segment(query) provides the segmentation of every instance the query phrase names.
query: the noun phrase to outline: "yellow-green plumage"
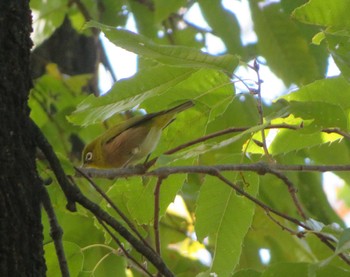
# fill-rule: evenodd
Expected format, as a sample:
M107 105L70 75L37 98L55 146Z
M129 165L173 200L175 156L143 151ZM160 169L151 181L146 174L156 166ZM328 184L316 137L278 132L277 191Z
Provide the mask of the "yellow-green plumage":
M121 124L115 126L109 129L86 146L83 152L83 167L108 168L115 168L124 167L137 162L151 153L155 148L159 142L162 130L173 120L176 114L189 108L194 105L192 101L188 101L173 108L155 113L147 114L143 116L137 116L130 119Z

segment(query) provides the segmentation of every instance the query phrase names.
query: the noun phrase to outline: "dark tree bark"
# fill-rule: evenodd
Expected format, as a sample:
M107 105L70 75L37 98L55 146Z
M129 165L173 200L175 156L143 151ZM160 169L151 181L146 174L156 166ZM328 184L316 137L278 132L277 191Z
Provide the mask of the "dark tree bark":
M44 74L46 70L45 68L48 63L53 63L57 64L61 72L69 75L88 74L93 74L89 84L89 87L86 88L88 92L97 93L98 91L97 83L99 58L100 59L98 50L100 45L98 41L98 34L91 36L80 34L72 27L70 20L66 17L63 23L49 38L36 48L33 51L31 57L32 76L34 80Z
M35 144L31 137L29 110L27 103L29 91L32 85L29 62L30 51L32 44L30 39L31 25L31 16L28 0L18 0L12 1L0 0L0 127L0 147L1 151L0 158L0 276L45 276L46 269L43 255L41 215L40 204L40 194L41 182L36 171L35 162Z

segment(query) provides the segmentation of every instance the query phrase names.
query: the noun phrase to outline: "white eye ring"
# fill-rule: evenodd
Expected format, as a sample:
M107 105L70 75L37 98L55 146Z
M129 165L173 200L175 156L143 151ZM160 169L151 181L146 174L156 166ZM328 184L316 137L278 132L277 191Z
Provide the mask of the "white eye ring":
M85 157L85 161L91 161L93 157L93 156L92 152L88 152Z

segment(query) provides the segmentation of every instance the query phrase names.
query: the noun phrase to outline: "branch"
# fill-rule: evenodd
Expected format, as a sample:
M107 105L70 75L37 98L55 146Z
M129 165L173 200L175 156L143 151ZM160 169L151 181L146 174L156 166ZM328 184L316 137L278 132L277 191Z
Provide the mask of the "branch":
M59 224L57 219L48 193L44 185L41 185L41 201L49 219L50 227L50 235L53 240L55 246L56 254L57 256L62 277L69 277L70 275L69 271L62 241L62 237L63 233L62 229Z
M51 146L43 134L38 126L31 119L30 121L31 125L35 142L38 148L42 151L49 163L55 175L57 180L63 191L68 202L66 208L71 211L76 211L76 207L75 202L72 197L72 191L73 187L66 177L61 165Z
M323 131L321 132L330 133L336 133L348 139L350 139L350 134L344 131L343 131L339 128L326 128L321 130Z
M135 237L118 221L104 210L100 208L100 206L93 202L83 195L77 186L75 185L73 195L75 201L88 210L98 218L106 223L111 227L129 242L137 251L148 259L157 269L160 272L165 276L174 277L173 273L169 270L161 258L153 251L148 247L144 245L142 241L139 240Z
M130 228L139 238L143 243L153 251L153 249L142 236L138 231L134 225L127 217L103 191L95 184L93 180L78 168L76 167L74 167L76 171L80 173L95 189L108 203L119 215L127 224Z
M155 239L156 251L160 256L160 245L159 226L159 213L160 207L159 203L160 195L160 190L162 182L164 178L165 177L159 177L157 181L156 186L154 192L154 225Z
M257 105L259 116L260 122L259 120L260 125L264 124L264 118L262 102L261 89L261 85L263 82L260 76L259 69L259 65L256 59L254 61L254 65L253 67L249 66L251 68L256 72L257 77L258 81L257 83L258 87L254 92L258 96L257 101ZM265 129L263 129L261 130L262 142L262 146L265 154L267 158L270 162L274 162L274 161L270 154L269 154L266 142Z
M146 172L144 167L140 166L131 167L114 169L81 168L80 170L86 174L93 177L107 178L111 179L119 177L146 176L165 176L175 174L200 173L204 174L210 172L214 169L222 172L227 171L246 171L255 172L260 175L263 175L268 173L275 174L275 171L297 172L316 172L339 171L350 171L350 165L289 165L273 164L262 162L256 162L258 163L244 164L225 164L213 166L184 166L162 167Z
M257 205L264 209L264 210L275 214L293 223L306 229L310 229L309 227L300 221L294 218L284 214L268 206L264 203L243 190L243 189L236 185L221 174L218 170L214 169L210 172L208 172L208 174L216 177L232 188L237 192L253 202Z
M55 175L68 201L67 208L71 211L76 211L76 202L88 210L96 216L105 222L129 242L137 251L148 259L157 269L160 272L165 276L173 277L174 276L160 257L152 250L131 234L124 226L96 204L83 195L77 186L73 186L69 181L66 176L57 157L52 148L36 124L31 120L33 136L37 145L42 151L48 160Z
M135 258L131 256L117 237L115 236L104 222L98 218L97 218L99 222L112 238L120 248L124 255L131 261L141 270L145 272L145 274L151 277L153 276L149 271L138 262Z
M282 173L278 171L271 169L269 173L270 173L274 175L281 180L287 185L288 189L289 192L296 207L298 212L304 220L308 218L307 217L302 207L302 205L298 199L296 193L296 189L293 183Z
M311 230L311 228L298 220L273 209L244 191L244 190L230 181L225 177L218 171L214 171L210 175L218 177L221 180L226 184L232 188L237 192L244 196L265 210L270 218L272 218L270 214L270 212L275 214L285 219L302 227L307 230ZM327 246L333 251L337 249L330 243L329 238L319 233L315 233L316 236ZM350 261L348 257L342 253L338 254L338 256L345 262L350 265ZM273 219L274 222L280 226L285 227L281 225L278 221ZM299 234L295 234L299 237L302 236ZM287 230L291 232L292 230L288 229Z

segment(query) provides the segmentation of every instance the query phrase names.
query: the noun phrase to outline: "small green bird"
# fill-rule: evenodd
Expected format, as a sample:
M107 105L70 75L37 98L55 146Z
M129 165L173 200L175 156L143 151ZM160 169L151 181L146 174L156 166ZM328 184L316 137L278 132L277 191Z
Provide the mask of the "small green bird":
M156 147L160 139L162 131L174 118L176 114L189 108L195 105L192 101L187 101L173 108L154 113L147 114L142 116L136 116L127 120L124 122L109 129L86 146L83 152L82 158L83 162L83 167L106 168L116 168L125 167L129 165L134 164L151 153Z

